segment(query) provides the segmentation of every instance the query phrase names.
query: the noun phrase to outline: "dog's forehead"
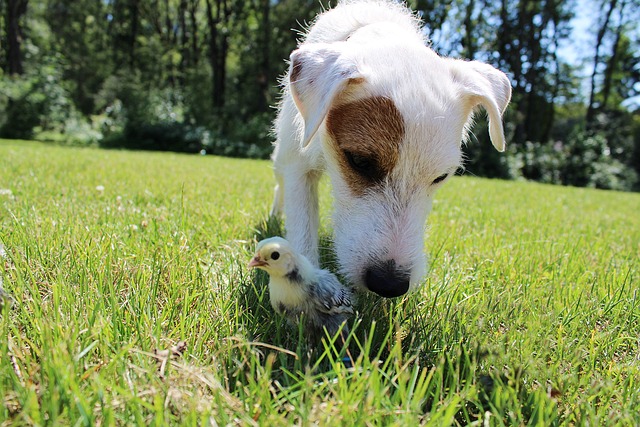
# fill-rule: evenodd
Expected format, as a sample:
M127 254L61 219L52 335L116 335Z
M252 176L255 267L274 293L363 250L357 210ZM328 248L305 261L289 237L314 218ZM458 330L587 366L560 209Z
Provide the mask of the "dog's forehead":
M461 159L460 143L464 120L450 102L442 102L424 89L413 91L410 96L394 94L369 96L336 105L327 113L326 128L332 153L341 175L354 194L361 195L389 177L401 180L409 180L417 184L430 182L437 177L457 167ZM369 177L354 169L353 156L375 164L375 172Z
M459 167L462 162L462 153L461 149L467 117L460 105L450 100L434 108L430 103L420 102L407 106L400 103L398 107L402 114L405 122L405 134L402 142L399 146L399 153L398 160L394 173L398 178L415 181L420 179L428 184L441 175L452 172Z

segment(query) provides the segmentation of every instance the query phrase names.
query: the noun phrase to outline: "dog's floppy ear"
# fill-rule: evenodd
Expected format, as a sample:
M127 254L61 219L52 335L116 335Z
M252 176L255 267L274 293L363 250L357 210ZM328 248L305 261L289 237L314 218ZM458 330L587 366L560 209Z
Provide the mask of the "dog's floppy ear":
M360 74L355 63L342 43L325 44L321 43L302 45L291 54L289 75L291 92L296 105L304 121L304 135L302 141L302 147L308 145L326 116L336 96L340 93L351 83L361 83L365 78Z
M490 65L476 61L453 60L451 71L454 79L462 84L463 96L469 115L479 104L486 110L489 120L489 133L492 143L497 150L501 152L505 150L505 139L502 119L502 115L511 98L511 83L505 74Z

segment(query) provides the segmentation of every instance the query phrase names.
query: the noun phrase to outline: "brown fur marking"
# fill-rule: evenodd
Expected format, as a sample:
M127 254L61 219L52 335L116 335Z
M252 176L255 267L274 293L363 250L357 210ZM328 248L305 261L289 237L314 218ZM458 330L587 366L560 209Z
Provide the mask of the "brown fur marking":
M398 158L398 149L405 132L404 122L400 113L392 100L386 97L377 96L356 101L337 106L329 111L326 124L329 135L335 145L335 153L342 173L352 191L357 195L361 195L369 188L376 185L388 175L395 166ZM353 169L345 153L349 153L353 156L367 159L372 166L367 173Z

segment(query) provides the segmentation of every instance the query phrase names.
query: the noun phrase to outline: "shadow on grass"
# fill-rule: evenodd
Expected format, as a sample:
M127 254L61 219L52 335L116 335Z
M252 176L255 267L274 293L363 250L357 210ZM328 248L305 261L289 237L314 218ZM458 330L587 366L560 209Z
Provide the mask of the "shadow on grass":
M353 357L363 355L371 359L385 360L391 353L394 346L399 343L406 354L420 353L425 362L432 362L438 354L431 349L442 348L443 337L439 322L434 322L429 313L435 305L426 305L417 292L402 298L390 299L381 298L369 292L360 291L356 293L356 305L357 315L351 320L349 342ZM238 297L244 313L245 326L251 340L279 347L294 352L308 363L314 366L314 361L305 357L314 353L305 341L304 336L273 311L268 298L268 275L263 271L257 269L252 272L251 279L239 291ZM256 242L271 237L284 235L284 228L281 220L269 217L255 225L248 252L253 253ZM337 271L337 262L331 235L320 235L320 258L321 266L333 272ZM346 284L344 278L338 276L341 281ZM458 338L449 336L448 340Z

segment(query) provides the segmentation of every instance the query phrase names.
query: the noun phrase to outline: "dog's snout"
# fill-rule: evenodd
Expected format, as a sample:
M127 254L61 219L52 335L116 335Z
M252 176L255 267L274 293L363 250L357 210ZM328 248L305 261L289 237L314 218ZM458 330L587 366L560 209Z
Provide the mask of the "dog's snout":
M365 284L368 289L385 298L392 298L402 296L408 291L410 283L410 271L406 269L397 266L394 260L390 260L383 263L378 263L366 269L365 276Z

